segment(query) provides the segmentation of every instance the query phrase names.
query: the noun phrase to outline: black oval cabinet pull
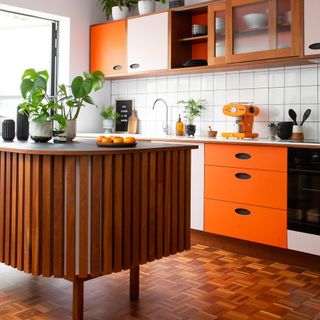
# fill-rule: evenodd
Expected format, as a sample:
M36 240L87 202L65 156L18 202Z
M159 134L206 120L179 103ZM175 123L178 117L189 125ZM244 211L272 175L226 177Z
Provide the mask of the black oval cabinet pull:
M309 44L309 48L313 50L319 50L320 48L320 43L314 43L310 45Z
M244 180L247 180L251 178L251 175L244 173L236 173L235 176L236 178Z
M239 208L235 209L235 212L240 215L249 215L252 213L248 210L243 208Z
M113 70L121 70L122 68L122 66L120 65L115 65L113 68Z
M131 69L136 69L140 67L140 64L136 63L132 64L130 66Z
M251 155L246 153L238 153L234 156L237 158L243 160L247 160L251 158Z

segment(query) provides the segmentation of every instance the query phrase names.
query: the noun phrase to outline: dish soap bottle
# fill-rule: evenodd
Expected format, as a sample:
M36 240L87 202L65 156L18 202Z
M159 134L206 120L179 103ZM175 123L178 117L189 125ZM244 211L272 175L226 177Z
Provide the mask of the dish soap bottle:
M184 125L182 121L181 122L181 117L179 113L179 118L177 122L176 123L176 136L183 136L184 134Z

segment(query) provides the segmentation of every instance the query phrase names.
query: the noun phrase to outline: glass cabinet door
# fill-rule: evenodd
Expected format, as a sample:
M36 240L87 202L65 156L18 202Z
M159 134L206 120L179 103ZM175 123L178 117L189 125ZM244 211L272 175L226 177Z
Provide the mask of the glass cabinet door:
M209 38L208 43L208 61L209 65L221 64L225 63L225 59L226 49L225 44L226 18L225 3L217 3L209 6L208 11L208 29L209 27L208 34Z
M227 62L234 62L258 60L285 57L299 55L299 49L298 36L300 31L299 22L300 24L299 10L301 3L297 0L230 0L227 4Z

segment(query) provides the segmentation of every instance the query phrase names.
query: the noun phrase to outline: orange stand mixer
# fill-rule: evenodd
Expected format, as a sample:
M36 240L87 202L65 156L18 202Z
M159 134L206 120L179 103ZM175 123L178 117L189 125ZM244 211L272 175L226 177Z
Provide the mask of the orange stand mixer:
M259 114L259 108L250 104L240 103L231 103L224 106L223 109L223 113L228 116L231 116L236 118L234 125L234 132L226 132L222 133L222 137L229 138L231 137L240 139L247 138L254 138L258 137L258 133L252 133L253 125L254 121L254 117Z

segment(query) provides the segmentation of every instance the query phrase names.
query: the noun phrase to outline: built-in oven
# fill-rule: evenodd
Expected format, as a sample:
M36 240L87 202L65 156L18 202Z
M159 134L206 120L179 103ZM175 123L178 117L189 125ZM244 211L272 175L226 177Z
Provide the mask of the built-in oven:
M289 148L288 151L288 230L292 230L315 235L320 235L320 149L296 148Z

